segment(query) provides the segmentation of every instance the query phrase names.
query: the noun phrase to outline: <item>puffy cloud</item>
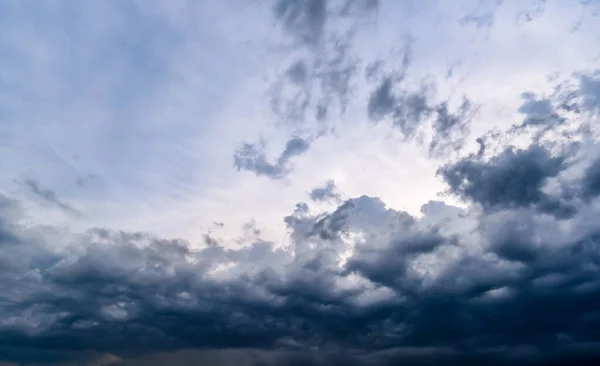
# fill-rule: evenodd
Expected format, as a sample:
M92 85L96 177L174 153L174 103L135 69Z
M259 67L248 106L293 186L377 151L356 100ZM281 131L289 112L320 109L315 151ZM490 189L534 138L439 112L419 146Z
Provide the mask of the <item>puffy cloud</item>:
M300 359L309 364L352 362L359 365L375 362L448 362L494 360L518 364L586 353L578 348L597 341L596 300L599 295L598 226L585 224L599 213L593 202L581 205L566 226L553 216L543 215L531 204L540 201L540 182L560 169L564 161L551 157L537 145L523 151L505 152L491 160L500 166L466 165L487 171L479 175L460 169L475 185L455 188L466 196L487 205L515 204L497 212L481 213L432 202L424 206L422 219L386 207L380 199L364 196L348 200L329 213L313 213L306 204L299 204L287 220L293 246L286 249L258 239L238 249L226 249L218 244L194 250L185 241L160 239L149 234L94 229L80 235L46 227L27 226L20 221L18 203L3 196L2 262L11 264L2 267L0 339L8 361L27 362L57 351L56 361L66 361L87 349L113 353L133 365L144 353L192 348L235 349L278 349L275 354L258 356L255 361ZM537 174L516 176L515 190L498 194L483 177L503 177L516 161ZM25 354L14 351L22 346L36 351Z
M573 145L560 134L553 148L534 140L526 147L470 155L439 168L452 193L473 204L464 209L433 200L422 207L420 218L388 207L380 198L364 196L348 199L329 212L315 212L305 203L298 203L292 213L284 218L292 245L286 248L261 239L259 230L249 223L243 245L229 249L208 234L205 247L193 249L187 241L162 239L148 233L122 232L97 228L79 234L53 226L32 226L24 223L24 213L17 200L0 195L0 312L0 350L6 362L65 362L103 359L85 352L116 355L110 362L135 365L143 362L154 352L164 352L155 359L186 365L203 356L228 365L239 358L250 364L393 364L399 362L423 364L450 363L543 364L578 359L586 362L597 357L597 301L600 297L600 230L595 219L599 214L597 141ZM305 148L304 139L290 140L275 164L255 156L255 161L283 170L287 162ZM314 199L339 198L332 180L310 192ZM581 106L589 100L579 96L573 103ZM206 351L183 351L198 348Z
M397 365L479 364L502 365L592 364L600 359L599 314L600 287L599 162L595 125L598 115L598 74L587 72L557 86L551 95L524 94L520 112L526 119L505 132L479 138L480 152L447 162L438 170L452 194L464 200L465 208L429 200L417 216L389 206L379 197L361 195L342 201L331 180L309 192L311 200L336 202L336 208L318 212L302 201L284 218L289 241L278 243L265 240L253 221L243 226L244 237L234 244L214 237L210 229L199 247L181 239L166 239L147 232L124 231L95 227L83 232L62 226L29 224L26 208L17 198L0 194L0 361L32 365L165 365ZM378 7L375 1L343 1L334 7L330 1L280 1L273 8L276 19L294 44L308 54L290 61L278 91L293 90L291 99L282 92L278 112L304 122L309 109L317 120L325 121L332 105L343 109L358 68L347 41L353 32L332 35L327 28L332 19L357 18ZM450 100L436 100L432 82L410 89L404 76L411 57L407 51L398 72L383 71L383 63L368 65L368 79L375 85L366 101L367 115L374 123L387 118L407 140L428 132L430 153L457 152L478 109L468 98L454 108ZM265 143L244 143L233 156L236 168L280 180L290 172L292 159L306 152L313 141L297 136L289 138L278 157L268 158ZM26 185L32 195L65 211L70 207L53 192L32 181ZM479 13L463 19L484 28L492 25L497 2L485 2ZM520 147L505 147L503 139L523 137ZM531 140L514 132L537 133ZM503 146L496 152L494 141Z
M441 174L448 183L451 191L464 198L480 204L487 209L536 206L544 211L552 212L559 216L569 216L573 214L574 208L560 201L561 197L553 197L542 190L549 179L557 176L568 167L566 155L553 156L547 148L537 145L532 145L525 150L508 148L488 161L482 161L471 156L439 169Z

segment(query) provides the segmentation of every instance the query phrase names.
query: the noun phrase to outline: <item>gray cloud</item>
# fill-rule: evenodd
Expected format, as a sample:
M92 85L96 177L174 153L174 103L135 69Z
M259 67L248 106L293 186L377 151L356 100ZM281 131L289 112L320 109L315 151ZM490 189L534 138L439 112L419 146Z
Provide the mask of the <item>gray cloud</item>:
M494 132L490 136L477 138L481 150L475 155L467 156L453 163L447 164L438 171L449 185L451 192L464 199L480 204L488 211L522 207L534 207L541 212L554 215L560 218L568 218L573 216L581 202L595 198L598 194L598 160L595 153L576 158L583 147L571 141L578 138L582 140L588 139L590 135L595 136L594 127L589 124L598 114L597 106L600 102L596 86L600 84L597 72L577 73L574 78L559 83L551 95L540 97L530 92L521 94L525 102L517 110L526 117L521 124L515 125L506 133ZM532 143L525 149L518 149L503 147L500 152L487 160L483 159L489 141L499 141L501 146L521 137L525 128L533 132L531 139ZM570 180L568 170L573 166L578 164L584 169L577 177L578 184L570 184L560 183L565 179Z
M574 207L565 202L561 202L561 197L553 197L542 191L549 179L557 176L568 167L566 155L553 156L549 150L539 145L533 145L525 150L516 150L508 148L498 155L493 157L490 161L481 161L477 158L469 157L441 168L439 172L450 186L450 190L461 197L480 204L487 209L526 207L534 205L543 210L561 216L567 217L573 214Z
M293 137L287 142L283 151L274 163L268 161L265 152L265 148L264 144L259 145L251 143L244 143L236 152L234 156L234 166L239 170L245 170L253 172L258 176L263 175L272 179L283 179L290 171L290 160L294 157L302 154L309 148L310 142L299 137Z
M478 107L473 104L468 98L464 97L456 112L450 112L448 108L448 102L441 102L436 108L436 117L433 123L433 129L434 133L429 147L429 151L431 155L445 154L450 152L457 151L461 149L468 134L470 124L475 117L478 111Z
M286 126L297 127L311 122L320 125L324 124L327 116L344 113L350 100L359 70L359 59L352 53L352 36L350 34L330 36L335 39L328 42L317 50L309 52L307 56L294 57L281 76L276 79L270 87L269 97L272 111Z
M600 158L596 158L586 169L584 175L582 179L582 196L586 199L590 199L599 195L600 195Z
M563 81L556 85L552 94L541 98L530 92L523 93L524 105L518 110L527 117L523 124L535 125L552 123L554 124L567 122L571 122L573 115L584 115L590 117L595 117L600 115L600 109L598 106L600 103L600 72L596 71L592 71L575 73L572 78ZM530 118L532 120L527 123Z
M328 180L322 185L314 188L309 192L310 199L316 202L323 202L332 201L337 202L341 200L341 196L337 189L334 180Z
M302 0L298 1L288 0L277 0L273 9L275 16L289 33L295 37L298 42L314 45L321 40L324 31L325 23L327 16L327 5L328 1L322 0Z
M442 203L428 204L422 219L388 208L377 198L363 196L347 201L329 213L315 214L303 203L286 220L291 233L293 247L286 251L259 239L240 249L226 249L218 244L193 251L185 241L160 239L149 234L93 229L83 234L64 233L59 238L46 235L47 227L26 227L19 224L18 203L3 197L2 226L23 244L4 243L0 258L11 267L1 266L0 347L4 360L15 362L70 362L87 350L111 353L123 359L123 364L138 365L149 357L157 364L197 364L202 354L224 365L236 363L237 357L250 365L279 364L394 364L398 362L421 364L451 363L534 364L556 358L593 357L580 348L597 341L594 303L600 296L597 272L599 228L583 224L599 213L597 205L583 203L568 228L559 226L555 217L541 215L534 206L509 209L480 216ZM188 351L189 356L174 351L196 347L213 351ZM53 240L74 244L59 250ZM530 155L545 156L532 147ZM341 256L352 246L345 262ZM162 351L164 356L149 356Z
M326 37L334 32L327 28L328 24L340 19L355 19L363 17L370 14L379 8L379 0L343 0L339 1L329 0L275 0L273 8L273 15L288 36L301 45L315 46L321 44L326 41Z
M440 172L454 194L485 209L481 211L472 206L461 208L433 201L422 207L422 218L389 208L377 197L361 196L347 200L329 212L313 212L306 203L298 203L292 213L284 218L291 241L289 249L264 240L253 222L244 226L244 244L228 249L207 235L206 247L194 249L184 240L160 238L152 234L94 228L79 234L57 227L28 225L19 201L0 195L0 360L25 364L100 364L114 361L126 365L440 365L535 365L598 364L600 353L599 315L600 287L599 161L596 156L584 155L582 173L570 172L572 152L534 142L522 148L505 148L496 154L480 139L480 153L441 167ZM373 120L389 117L409 137L427 120L442 142L460 140L473 107L466 102L453 114L444 103L432 103L426 91L404 92L396 80L383 75L368 110ZM246 143L234 154L235 167L277 179L288 173L291 159L307 150L309 141L292 137L274 163L267 159L264 146ZM311 45L323 38L319 3L282 1L278 12L285 25L299 34L301 42ZM597 115L599 101L593 76L579 77L574 89L562 88L550 100L556 113ZM56 194L32 183L28 187L39 198L60 206ZM301 83L307 76L299 68L289 72L292 83ZM542 102L523 109L530 116L549 108ZM559 193L548 188L561 177ZM330 195L327 185L317 197Z
M532 93L524 93L522 96L524 102L518 111L525 116L522 126L552 124L560 123L565 120L559 116L554 107L551 100L547 99L537 99L536 95Z
M438 170L453 193L467 201L481 205L484 211L454 207L441 202L430 202L422 207L420 218L387 207L380 198L363 196L347 200L331 211L317 214L306 203L298 203L292 213L284 218L292 245L284 249L262 239L254 223L247 224L238 249L227 249L210 236L202 249L192 249L186 241L162 239L147 233L129 233L96 228L79 234L48 227L23 226L19 202L0 195L0 313L0 353L6 362L78 362L91 352L115 354L126 364L198 364L192 355L203 355L216 363L260 365L279 364L440 364L542 365L552 361L559 365L571 361L589 362L600 357L596 303L600 298L600 241L598 189L598 154L580 153L583 145L568 143L568 136L557 135L564 140L550 146L534 140L529 146L469 155ZM279 178L292 157L304 152L309 143L299 138L290 140L274 164L268 162L263 151L251 144L238 155L237 167ZM571 104L584 113L595 113L587 92L577 90ZM441 135L462 123L437 107L442 117L435 125ZM311 193L317 199L336 195L331 182ZM162 351L150 362L148 356ZM480 138L482 152L487 142ZM558 180L558 189L549 187ZM505 136L514 137L512 129Z
M354 54L353 45L355 36L362 26L361 22L378 9L379 1L369 0L344 0L340 1L310 0L293 1L287 0L276 0L273 7L274 19L286 38L292 42L292 50L285 55L291 60L283 72L276 76L268 88L269 103L272 111L284 126L290 128L295 132L305 129L307 124L311 124L317 136L331 132L330 117L344 114L353 92L360 66L360 59ZM261 164L273 175L278 175L278 169ZM350 26L341 28L334 26L349 21Z
M36 181L32 179L28 179L23 182L23 185L28 191L31 194L37 199L45 204L59 209L69 214L77 216L81 216L80 212L69 204L61 200L55 192L49 189L43 187Z
M469 132L469 126L479 109L465 96L455 112L449 110L449 101L435 102L435 84L430 81L424 81L419 89L411 90L407 88L404 81L407 68L410 63L410 49L406 49L402 69L399 71L386 74L379 72L379 81L370 95L367 106L367 115L373 122L378 123L387 118L391 119L393 126L397 128L407 140L415 138L420 132L430 131L431 136L428 148L430 155L434 156L460 150ZM378 63L369 68L368 79L376 79L377 69L382 64Z
M395 127L399 128L406 138L412 138L419 127L425 121L432 115L434 109L430 104L430 96L431 90L430 86L426 86L419 90L414 92L410 92L403 90L394 90L397 83L394 81L394 77L386 76L371 94L368 103L367 109L368 115L373 121L377 122L389 116L392 120Z

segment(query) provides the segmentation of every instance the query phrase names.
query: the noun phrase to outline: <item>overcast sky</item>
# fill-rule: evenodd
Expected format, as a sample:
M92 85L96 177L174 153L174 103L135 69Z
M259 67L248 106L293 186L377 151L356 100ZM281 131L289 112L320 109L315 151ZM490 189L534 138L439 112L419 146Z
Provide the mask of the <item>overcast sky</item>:
M600 6L599 0L231 0L27 1L0 1L0 365L218 365L530 365L595 364L600 358Z

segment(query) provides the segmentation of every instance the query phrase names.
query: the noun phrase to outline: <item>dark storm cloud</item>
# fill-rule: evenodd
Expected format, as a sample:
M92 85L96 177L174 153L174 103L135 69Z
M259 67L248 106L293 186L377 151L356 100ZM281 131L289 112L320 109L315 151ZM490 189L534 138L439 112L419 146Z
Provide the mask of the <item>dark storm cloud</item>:
M31 194L37 199L45 204L59 209L69 214L77 216L81 216L80 212L69 204L61 200L55 192L49 189L44 188L36 181L32 179L28 179L23 182L23 185L28 191Z
M574 138L585 140L595 135L593 121L597 118L600 101L600 79L598 72L575 73L574 78L559 83L552 94L547 96L539 96L529 92L521 94L524 102L517 110L526 117L521 124L515 126L504 135L496 131L491 136L479 138L480 150L478 154L465 157L456 162L442 167L439 171L449 185L452 192L463 198L481 204L486 210L533 206L539 211L567 219L574 215L582 200L590 200L598 195L598 163L597 154L593 153L582 158L575 158L580 146L569 141ZM534 132L531 145L524 149L505 148L498 154L493 156L488 160L483 160L487 142L497 140L505 143L512 139L518 138L525 128ZM580 159L584 159L584 172L577 177L579 184L569 185L560 184L552 193L547 190L550 181L558 182L568 169ZM553 134L546 134L552 130Z
M245 170L253 172L258 176L263 175L272 179L280 179L285 177L290 171L290 160L295 156L300 155L306 151L310 145L308 141L298 137L293 137L287 142L283 151L274 163L268 161L265 152L264 144L259 145L251 143L244 143L236 152L234 156L234 166L239 170Z
M433 231L420 232L413 230L408 224L405 231L397 238L392 239L385 247L381 247L374 249L369 248L370 243L368 241L360 251L360 255L354 257L349 260L346 266L348 271L358 273L376 283L403 292L408 292L414 289L414 283L411 283L410 275L407 275L408 267L413 259L420 254L432 253L437 247L447 244L445 238Z
M443 167L440 172L455 194L486 209L480 212L472 207L464 209L433 201L423 206L421 218L390 208L378 197L362 196L345 201L329 212L313 212L306 203L298 203L292 213L284 218L291 241L288 249L263 240L253 221L244 226L245 241L235 248L226 248L207 234L205 248L193 249L187 241L158 238L154 235L97 228L75 234L62 227L29 225L17 201L0 194L0 360L25 364L100 364L114 361L126 365L482 365L598 364L600 356L600 207L598 203L599 159L588 154L581 175L567 176L558 195L546 189L552 179L568 174L570 154L553 151L537 142L521 149L485 150L487 141L480 138L480 153ZM465 103L452 113L446 103L433 103L425 89L417 92L398 89L399 80L383 75L368 113L375 119L390 117L407 136L412 136L424 121L429 121L436 136L445 142L461 136L472 107ZM278 158L270 162L262 145L244 144L235 155L236 167L273 178L286 176L291 158L305 152L310 143L300 138L291 138ZM311 45L323 39L320 3L280 1L276 13L301 42ZM597 115L599 99L593 74L585 74L563 100L551 99L555 112ZM307 81L312 67L297 65L286 74L295 85ZM29 187L37 197L60 205L55 194L35 184ZM522 110L530 116L548 109L541 99Z
M527 207L477 216L441 203L428 203L422 219L388 208L377 198L363 196L349 200L327 214L312 213L306 204L300 204L286 220L292 237L292 248L283 250L257 238L240 249L226 249L218 244L193 251L185 241L160 239L149 234L94 229L82 234L49 235L49 227L28 227L20 224L18 203L2 197L4 230L19 239L20 245L2 245L1 261L12 265L0 267L0 341L1 359L14 362L71 362L84 352L109 353L124 359L123 364L195 364L209 360L219 364L273 365L278 364L339 365L404 364L436 365L440 362L466 364L535 364L552 359L598 356L590 346L598 343L597 303L600 299L600 228L588 221L600 213L593 204L575 214L569 227L557 225L558 220ZM205 351L180 351L196 347Z
M347 225L348 211L354 207L354 203L350 200L340 206L332 213L320 218L316 221L310 234L311 236L315 235L324 240L338 239L342 232L347 229Z
M582 186L581 188L583 197L587 200L600 195L600 157L594 160L586 169L582 181Z
M337 189L334 180L329 180L322 185L314 188L310 191L309 195L311 199L316 202L321 202L332 201L336 202L340 200L341 196Z
M555 177L568 167L566 155L553 156L548 149L539 145L533 145L524 150L508 148L498 155L493 157L488 161L483 161L472 156L467 157L453 164L447 165L438 171L449 185L452 192L463 198L480 204L487 209L526 207L534 205L543 211L565 217L573 214L574 208L567 203L560 202L561 197L553 197L544 192L543 188L550 178Z

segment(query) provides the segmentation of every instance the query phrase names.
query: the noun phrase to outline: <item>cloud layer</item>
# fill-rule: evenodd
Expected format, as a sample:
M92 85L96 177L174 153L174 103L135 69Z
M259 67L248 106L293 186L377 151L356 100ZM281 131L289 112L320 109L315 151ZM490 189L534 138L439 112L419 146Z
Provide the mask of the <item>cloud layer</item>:
M47 129L34 127L41 118L8 97L28 101L44 112L76 96L68 84L17 97L20 92L0 87L0 105L7 105L7 120L0 114L0 151L10 177L0 179L0 365L328 365L591 365L600 360L600 110L600 71L595 67L549 76L542 88L533 81L509 87L510 111L492 104L485 89L494 89L492 97L504 93L502 80L461 87L467 76L453 84L463 61L440 65L431 62L440 46L418 32L430 23L410 23L411 32L375 33L398 14L408 14L404 20L432 18L450 29L476 27L476 34L486 34L539 24L553 8L543 0L523 4L476 0L459 12L440 3L395 5L377 1L276 0L256 14L248 7L248 27L221 18L208 28L196 28L198 12L157 2L140 14L128 7L115 12L146 26L154 47L136 38L108 44L119 57L122 44L130 58L112 72L111 86L90 95L105 98L122 85L135 86L148 98L141 109L127 92L108 103L84 102L68 113L53 110ZM218 46L220 38L176 38L186 32L205 35L210 28L228 34L259 27L266 18L273 23L267 34L268 77L259 82L248 76L258 62L248 45ZM436 199L424 200L418 212L391 205L386 198L414 199L415 192L392 180L386 168L371 176L372 166L393 167L418 186L428 183L416 173L423 160L430 164L443 191ZM74 133L55 116L77 116L77 110L105 110L121 117L97 121L98 138L111 144L93 151L74 147L94 140L73 122ZM210 61L196 67L197 46L218 49L223 61L240 68L230 81L209 77L212 70L224 70ZM192 235L159 235L165 221L182 222L172 230L183 230L190 214L200 211L207 224ZM117 78L134 69L143 80L142 64L156 77L143 86ZM54 166L25 169L20 161L34 161L51 155ZM117 206L144 206L122 220L112 214ZM512 59L502 54L487 59L512 68ZM389 153L390 147L410 146L415 155ZM138 222L147 222L155 216L156 230L137 230ZM73 37L42 40L52 50ZM226 6L204 16L207 21L234 9ZM63 68L41 68L59 81ZM172 204L180 210L176 218L160 209ZM384 182L395 195L373 192ZM29 121L28 128L8 124L13 120ZM273 234L277 225L283 227L284 238ZM588 11L593 2L574 2ZM103 162L77 165L78 159ZM114 164L113 174L99 166ZM237 233L226 231L243 221ZM18 6L13 14L30 12ZM61 151L61 138L70 146ZM197 90L208 100L198 101ZM197 102L203 108L187 110Z
M600 299L600 230L594 218L599 216L598 141L573 145L565 140L570 149L544 147L534 140L525 149L508 148L486 158L473 154L443 167L440 172L448 184L449 192L471 202L468 209L433 201L422 207L422 218L389 208L378 198L365 196L349 199L331 211L320 213L301 202L285 220L291 236L291 247L283 248L257 238L236 249L215 244L195 250L186 241L161 239L151 234L95 229L79 234L51 227L25 225L19 203L7 197L1 199L2 320L0 324L1 348L11 361L68 360L70 355L89 350L114 353L133 360L146 353L194 348L232 349L245 348L269 350L315 363L417 362L427 364L442 362L493 362L530 365L555 359L599 356L597 303ZM310 192L313 200L335 198L333 181ZM548 190L550 179L563 178L559 191ZM581 103L591 114L597 113L586 97ZM28 348L27 357L15 350Z

